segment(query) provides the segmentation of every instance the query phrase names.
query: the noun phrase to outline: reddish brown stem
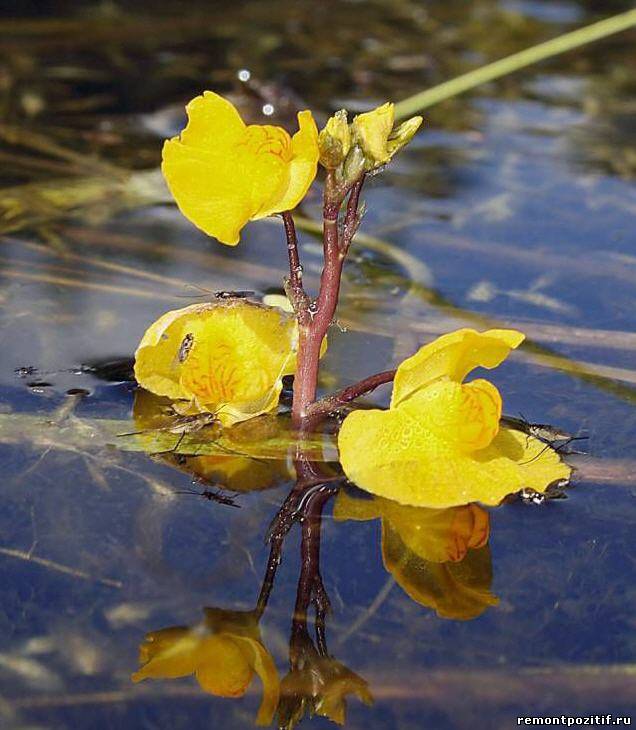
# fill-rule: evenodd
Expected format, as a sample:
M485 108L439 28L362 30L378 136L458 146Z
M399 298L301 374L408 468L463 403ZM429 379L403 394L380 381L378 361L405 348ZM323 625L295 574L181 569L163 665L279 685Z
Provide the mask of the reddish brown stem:
M321 277L319 294L314 306L309 307L310 322L299 322L299 349L292 408L292 421L297 428L309 427L306 421L309 409L316 397L319 359L322 342L334 318L339 294L343 266L346 254L357 226L359 197L363 179L356 182L349 191L338 190L331 172L326 180L323 210L323 239L324 265ZM350 192L344 227L341 235L338 225L339 212L347 192Z
M302 277L302 268L298 248L298 241L294 221L291 213L287 211L282 213L288 253L290 275L285 281L285 289L297 315L299 324L308 324L310 319L309 312L309 299L303 288Z
M374 390L378 387L382 385L393 381L397 370L393 369L372 375L337 392L323 398L310 405L308 409L308 418L315 424L331 413L357 398Z

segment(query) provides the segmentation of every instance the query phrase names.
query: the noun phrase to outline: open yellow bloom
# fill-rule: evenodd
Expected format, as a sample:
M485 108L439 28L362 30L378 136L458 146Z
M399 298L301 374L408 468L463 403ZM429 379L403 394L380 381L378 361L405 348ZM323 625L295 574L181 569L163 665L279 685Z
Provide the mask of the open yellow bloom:
M135 376L142 387L158 395L167 396L175 401L175 408L181 413L211 412L217 414L222 425L231 425L276 408L282 387L282 377L295 371L298 333L296 318L278 308L258 304L242 299L230 299L193 305L164 314L146 331L136 351Z
M492 573L488 544L489 530L489 515L484 509L474 504L444 509L433 509L405 506L384 498L361 499L352 497L341 490L334 504L334 519L338 521L350 520L361 521L382 519L382 555L385 568L409 596L421 605L431 608L442 618L465 620L475 618L490 606L498 604L498 599L491 593Z
M361 147L365 155L367 163L367 170L388 163L392 156L409 142L418 130L422 122L422 117L418 116L411 118L394 129L394 103L387 102L373 110L356 116L353 121L354 139Z
M134 683L148 678L159 679L174 679L194 674L202 690L210 694L222 697L242 697L257 673L263 685L263 695L256 722L260 725L270 725L279 702L280 680L273 659L262 643L257 623L250 613L228 612L208 607L204 623L194 627L171 627L148 633L140 648L140 669L131 676Z
M207 91L187 104L188 124L179 136L166 141L163 148L162 172L180 210L192 223L221 242L230 245L238 244L240 231L247 222L295 208L305 195L316 175L318 156L318 132L310 110L298 113L299 131L292 137L282 128L269 125L245 125L234 105L214 92Z
M462 383L467 374L477 367L495 368L523 341L523 335L513 330L491 330L481 333L466 328L443 336L422 348L397 368L389 410L356 411L346 417L338 437L341 464L348 478L366 491L409 505L439 508L478 502L495 506L507 495L528 487L542 493L552 482L569 479L571 471L554 450L538 439L500 425L502 405L500 393L490 382L482 379Z

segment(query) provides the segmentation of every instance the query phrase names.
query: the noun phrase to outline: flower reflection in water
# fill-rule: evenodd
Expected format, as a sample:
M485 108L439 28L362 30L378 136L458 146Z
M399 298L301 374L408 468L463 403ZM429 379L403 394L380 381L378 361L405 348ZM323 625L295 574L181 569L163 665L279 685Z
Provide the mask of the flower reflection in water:
M205 619L197 625L169 627L148 633L140 648L140 669L132 675L133 682L138 682L148 678L161 679L170 679L194 675L203 691L221 697L239 697L244 696L256 673L262 681L263 695L256 722L260 725L268 725L271 721L278 703L280 682L274 661L262 642L258 626L258 618L253 612L235 612L214 608L205 608Z
M490 521L488 511L473 503L446 508L412 507L381 497L352 492L340 472L303 456L300 446L293 461L297 479L266 532L270 551L259 595L253 611L239 612L207 608L204 620L195 626L173 627L149 633L140 648L140 669L132 676L135 682L146 678L171 679L194 675L203 691L222 697L242 698L257 674L263 683L263 694L256 720L258 724L269 724L276 718L279 729L292 730L305 717L320 716L342 725L346 720L347 699L353 697L370 706L374 700L366 680L329 653L326 626L331 606L320 571L321 528L324 509L334 496L333 515L335 522L381 520L382 532L381 550L385 567L410 598L445 619L473 620L499 601L491 591L492 571L489 541ZM259 626L275 584L287 535L296 527L300 532L300 567L290 633L287 673L280 680L274 659L262 642ZM265 488L288 477L288 466L235 455L196 456L171 453L159 456L166 463L191 474L196 480L241 492L251 489ZM139 426L154 424L140 402ZM268 421L263 419L261 428L268 429Z
M433 609L442 618L465 620L477 617L490 606L497 604L498 600L491 592L492 572L490 551L488 546L489 530L489 514L482 508L473 504L445 509L430 509L404 506L382 498L367 499L350 497L345 491L337 495L333 515L337 521L382 519L382 554L385 567L409 596L422 605Z

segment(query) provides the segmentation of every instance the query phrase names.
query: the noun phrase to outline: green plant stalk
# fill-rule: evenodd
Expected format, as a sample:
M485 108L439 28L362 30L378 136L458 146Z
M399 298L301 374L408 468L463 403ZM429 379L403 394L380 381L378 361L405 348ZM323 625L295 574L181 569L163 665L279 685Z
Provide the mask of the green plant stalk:
M636 26L636 8L592 24L516 53L467 73L407 98L395 105L395 116L397 120L406 118L426 108L490 81L507 75L528 66L595 41Z

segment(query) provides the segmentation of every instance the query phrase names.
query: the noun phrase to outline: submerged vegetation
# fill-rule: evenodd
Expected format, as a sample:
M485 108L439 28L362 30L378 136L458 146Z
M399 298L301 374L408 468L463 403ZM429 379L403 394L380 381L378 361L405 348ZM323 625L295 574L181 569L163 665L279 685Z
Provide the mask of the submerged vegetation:
M117 723L130 727L274 725L291 730L307 716L383 727L470 727L477 712L503 723L528 711L528 694L543 697L537 711L629 707L633 669L629 543L634 460L625 445L633 431L633 256L620 240L609 255L597 246L607 225L628 220L634 202L615 185L633 178L632 131L625 132L619 91L634 85L620 70L633 49L618 42L588 47L567 75L550 57L636 25L635 9L602 20L559 3L560 21L547 21L545 4L475 3L466 18L463 4L365 3L328 3L305 17L301 7L275 2L235 4L213 22L208 8L171 14L169 2L150 19L102 2L76 18L1 20L2 156L6 164L0 198L3 263L2 316L9 353L0 428L8 474L0 560L8 564L0 623L9 641L0 666L12 679L0 703L0 720L17 729L49 717L61 727L113 727L101 710L117 708ZM533 201L538 175L548 172L567 204L558 210L582 239L558 241ZM549 72L531 82L504 76L543 59ZM594 211L607 199L619 217L595 224ZM565 123L585 109L599 124ZM575 485L595 484L567 501L570 476ZM589 457L576 450L590 435L596 439ZM553 119L550 98L565 88ZM616 176L601 190L599 171ZM502 146L501 162L485 156ZM497 93L482 84L501 78ZM474 88L471 101L454 98Z

